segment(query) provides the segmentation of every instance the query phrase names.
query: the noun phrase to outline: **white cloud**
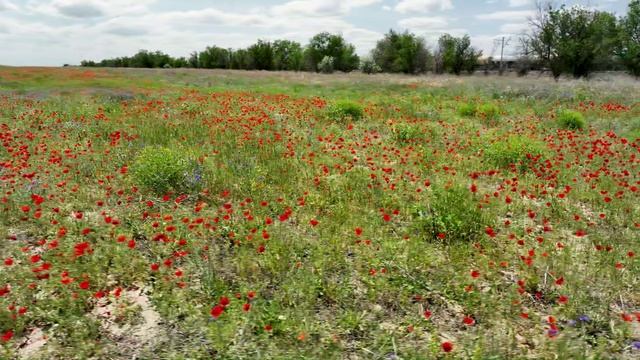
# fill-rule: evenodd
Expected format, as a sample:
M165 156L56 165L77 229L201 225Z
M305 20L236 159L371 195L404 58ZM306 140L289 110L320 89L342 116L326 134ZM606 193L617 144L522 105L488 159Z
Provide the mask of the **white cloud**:
M512 11L499 11L495 12L476 15L476 18L480 20L484 20L493 21L491 20L500 21L515 21L520 20L524 21L536 14L533 10L514 10Z
M437 16L439 17L415 17L403 19L398 22L398 24L401 28L410 29L417 31L422 31L445 28L449 24L448 20L444 17Z
M270 9L272 14L280 16L307 16L311 17L334 16L344 15L351 11L352 9L371 5L381 2L383 0L327 0L323 1L307 0L295 0L279 5L274 6Z
M424 13L441 10L440 11L453 9L453 5L451 0L400 0L398 4L394 8L396 12L403 13L414 13L412 12Z
M534 4L536 2L533 0L509 0L509 6L512 7L517 7L530 6Z
M356 26L343 18L356 8L378 3L380 0L364 0L336 1L337 7L335 11L309 2L302 1L312 9L313 13L306 12L298 0L277 6L257 8L249 8L244 11L226 11L214 6L196 10L153 12L151 6L143 12L141 7L128 7L124 0L114 0L123 6L113 9L113 1L107 6L96 1L87 0L94 8L80 9L87 11L69 12L57 11L60 6L79 3L71 0L30 3L20 18L11 18L7 21L0 17L0 42L13 51L0 53L0 63L22 65L54 65L66 63L77 64L83 59L96 60L134 54L138 49L159 50L175 56L186 56L194 50L201 50L210 45L216 45L227 48L241 48L251 45L258 39L272 40L285 38L305 43L314 35L321 31L343 34L346 40L354 44L360 55L366 54L383 35L378 32ZM47 48L46 56L35 58L28 55L39 52ZM152 0L143 0L144 5L150 4ZM66 19L64 24L54 17Z
M520 34L524 32L529 29L529 25L526 23L508 23L501 25L500 30L501 32L509 34Z
M53 0L51 1L35 1L28 3L27 8L32 12L41 16L61 16L69 18L88 19L106 17L112 17L129 14L148 12L148 6L157 0L138 0L134 2L127 0L111 0L107 1L99 0Z
M11 11L16 10L19 8L11 2L7 0L0 0L0 11Z

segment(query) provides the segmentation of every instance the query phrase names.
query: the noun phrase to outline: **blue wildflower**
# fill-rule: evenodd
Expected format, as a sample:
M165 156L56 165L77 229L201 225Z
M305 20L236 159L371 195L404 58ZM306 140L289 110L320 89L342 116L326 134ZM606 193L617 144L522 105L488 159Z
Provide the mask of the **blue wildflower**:
M580 315L578 318L578 320L583 322L587 322L591 321L590 317L586 315Z

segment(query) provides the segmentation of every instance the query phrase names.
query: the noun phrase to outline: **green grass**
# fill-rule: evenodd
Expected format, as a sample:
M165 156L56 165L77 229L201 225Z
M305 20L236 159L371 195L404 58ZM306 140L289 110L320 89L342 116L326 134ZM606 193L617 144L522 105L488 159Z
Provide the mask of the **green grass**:
M636 358L637 322L624 321L639 312L638 207L637 121L640 111L636 98L640 85L621 79L609 83L480 77L461 78L347 74L326 75L227 71L171 70L0 68L0 319L0 358L192 359L493 358ZM571 110L589 119L588 131L563 131L554 115ZM454 345L449 355L441 349L446 340ZM22 343L40 343L28 354Z

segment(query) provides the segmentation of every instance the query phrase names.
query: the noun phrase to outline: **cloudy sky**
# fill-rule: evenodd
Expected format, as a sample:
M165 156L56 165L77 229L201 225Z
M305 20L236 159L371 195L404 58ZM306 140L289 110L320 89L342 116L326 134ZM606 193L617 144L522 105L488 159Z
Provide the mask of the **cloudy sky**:
M77 64L84 59L96 60L134 54L138 49L161 50L175 56L187 56L192 50L201 50L210 45L235 48L246 47L259 38L268 40L282 38L297 40L304 44L314 34L321 31L339 32L356 45L359 54L366 55L385 32L392 28L399 30L407 29L425 38L432 46L440 34L447 32L455 35L470 34L474 45L484 51L485 55L499 55L494 39L504 36L511 36L515 46L517 36L526 25L527 19L532 13L534 0L254 0L210 1L198 0L0 0L0 65L46 65ZM624 15L628 0L604 0L582 1L567 0L567 4L581 4Z

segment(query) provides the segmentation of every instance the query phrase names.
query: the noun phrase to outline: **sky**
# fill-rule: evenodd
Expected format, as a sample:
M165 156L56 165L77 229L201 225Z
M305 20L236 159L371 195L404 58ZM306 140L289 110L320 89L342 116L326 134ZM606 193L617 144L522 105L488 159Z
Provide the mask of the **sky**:
M227 48L241 48L249 46L257 40L291 39L306 44L313 35L322 31L342 34L347 40L355 45L360 55L367 55L389 29L408 30L426 39L432 48L441 34L448 33L459 36L469 33L474 46L482 50L485 56L500 57L496 39L507 38L507 55L515 50L518 36L526 28L528 19L533 13L535 0L264 0L205 1L199 0L0 0L0 64L18 66L59 66L63 64L79 64L82 59L93 60L131 55L141 49L162 51L174 56L187 56L193 51L203 50L206 46L215 45ZM624 15L629 0L602 0L582 1L566 0L567 5L579 4Z

